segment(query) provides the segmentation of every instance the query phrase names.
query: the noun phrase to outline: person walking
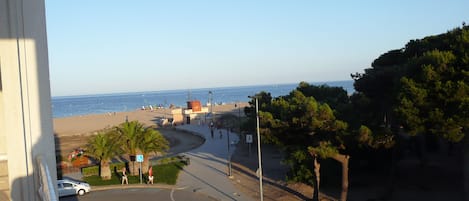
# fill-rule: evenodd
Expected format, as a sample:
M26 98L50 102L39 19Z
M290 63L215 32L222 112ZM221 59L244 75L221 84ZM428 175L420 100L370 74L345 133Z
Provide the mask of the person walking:
M148 183L146 184L153 184L154 182L154 178L152 168L152 166L149 167L148 176L149 174L148 179Z
M128 184L128 179L126 173L126 169L127 168L123 167L122 174L122 181L121 185L125 184L123 183Z

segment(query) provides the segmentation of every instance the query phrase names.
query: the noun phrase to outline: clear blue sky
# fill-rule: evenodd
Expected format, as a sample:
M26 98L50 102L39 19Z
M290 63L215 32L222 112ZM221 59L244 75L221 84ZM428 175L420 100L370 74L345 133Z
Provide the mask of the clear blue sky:
M155 91L159 90L208 88L265 84L297 83L301 81L315 82L343 80L350 80L350 73L361 72L378 56L390 50L404 47L409 40L442 33L461 25L463 21L469 22L469 0L422 0L364 1L268 0L264 1L246 0L206 0L155 0L149 1L91 0L70 1L46 0L51 86L53 96L123 92Z

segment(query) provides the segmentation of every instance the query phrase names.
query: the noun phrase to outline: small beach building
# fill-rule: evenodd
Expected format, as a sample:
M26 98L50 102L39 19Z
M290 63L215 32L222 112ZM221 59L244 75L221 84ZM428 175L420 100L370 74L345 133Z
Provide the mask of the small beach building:
M184 119L186 124L203 124L207 121L206 120L205 118L208 112L208 107L202 107L200 101L196 100L192 100L187 102L187 108L184 109L183 112Z

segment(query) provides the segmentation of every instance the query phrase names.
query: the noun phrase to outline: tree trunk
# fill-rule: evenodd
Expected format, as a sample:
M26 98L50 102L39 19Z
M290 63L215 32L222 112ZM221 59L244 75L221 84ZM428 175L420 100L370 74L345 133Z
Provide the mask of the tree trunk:
M319 200L319 196L320 176L320 164L317 160L317 155L315 155L313 156L314 160L314 169L315 177L316 177L313 195L313 201L317 201Z
M142 164L142 174L148 173L149 167L150 164L149 159L147 154L142 155L144 156L144 160Z
M111 178L111 171L110 166L108 161L101 161L100 164L100 175L103 181L104 180L110 180Z
M135 162L136 154L132 155L129 155L129 174L133 176L138 175L138 163Z
M463 187L464 199L465 201L469 201L469 136L466 132L466 135L463 140L463 155L462 153L463 160L462 158L463 166Z
M340 197L340 201L346 201L347 199L348 188L349 184L348 173L348 168L349 160L350 156L348 155L336 154L330 157L341 163L342 167L342 188Z

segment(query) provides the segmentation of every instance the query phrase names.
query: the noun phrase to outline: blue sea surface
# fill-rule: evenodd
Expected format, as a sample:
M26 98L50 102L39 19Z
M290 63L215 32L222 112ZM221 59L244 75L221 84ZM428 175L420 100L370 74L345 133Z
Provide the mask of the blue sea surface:
M229 87L183 90L172 90L148 92L122 93L110 94L92 95L70 96L52 97L52 107L53 117L55 118L93 114L100 114L104 113L130 111L142 108L142 106L157 106L168 107L172 104L176 106L185 107L188 100L198 100L205 105L209 100L209 91L212 92L213 103L218 104L242 102L246 102L251 100L247 97L263 91L271 93L272 97L276 97L286 95L298 86L298 83L295 84L262 85L252 86ZM313 82L312 85L320 85L325 84L331 86L335 86L342 87L350 94L354 92L352 79L349 81Z

